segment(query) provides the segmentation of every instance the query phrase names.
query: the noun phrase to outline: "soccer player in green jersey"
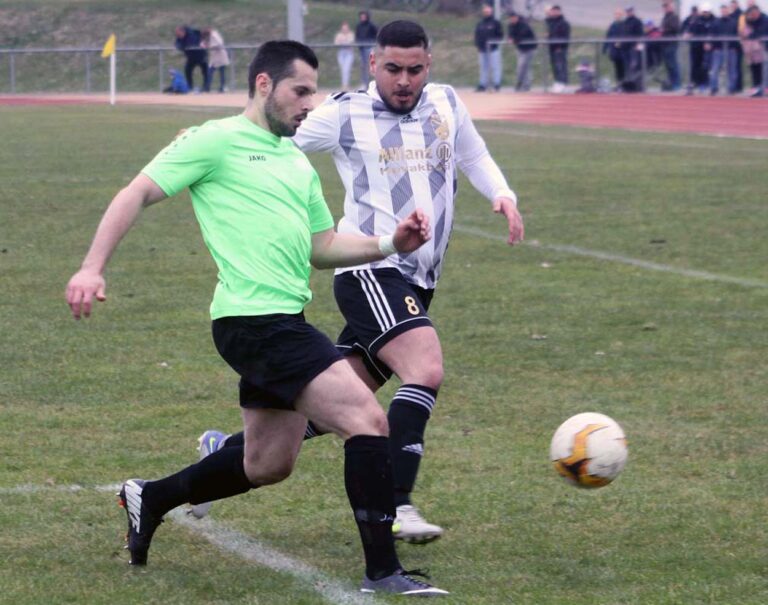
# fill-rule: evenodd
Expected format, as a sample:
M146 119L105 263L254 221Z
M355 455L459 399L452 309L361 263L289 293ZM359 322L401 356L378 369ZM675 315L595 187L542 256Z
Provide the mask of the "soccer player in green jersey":
M397 224L394 233L380 237L336 233L316 173L302 152L288 139L308 114L317 85L317 58L308 46L292 41L265 42L249 67L249 101L242 114L189 129L161 152L110 202L81 268L70 280L65 296L75 318L90 315L94 300L105 300L104 270L111 255L142 209L188 188L204 240L218 268L218 281L211 306L213 340L220 354L240 376L239 394L245 434L244 445L225 448L172 475L158 480L128 479L118 494L128 516L128 547L133 565L146 565L149 545L163 515L178 505L221 499L284 480L292 471L309 418L345 439L345 486L362 540L366 566L362 591L418 595L447 594L441 590L411 577L400 566L393 543L394 500L386 418L372 393L326 337L305 321L302 310L312 297L309 288L310 266L321 268L353 265L416 249L430 238L429 221L419 209Z

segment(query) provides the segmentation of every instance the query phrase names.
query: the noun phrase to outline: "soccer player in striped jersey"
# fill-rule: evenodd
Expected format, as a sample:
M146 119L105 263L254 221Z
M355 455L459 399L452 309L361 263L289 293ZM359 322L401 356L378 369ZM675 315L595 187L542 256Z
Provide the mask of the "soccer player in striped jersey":
M427 313L441 272L453 224L458 170L466 175L474 187L490 201L492 210L505 216L508 223L510 245L523 240L524 230L515 195L475 128L464 104L451 86L427 83L431 64L428 36L416 22L401 20L382 26L369 62L374 80L366 90L333 94L308 115L293 140L305 152L325 151L331 153L345 188L344 215L338 226L338 232L362 235L391 232L396 224L418 206L428 215L433 229L432 240L412 253L392 255L385 259L335 271L334 294L347 323L336 343L365 383L375 391L395 373L402 383L393 398L388 413L397 513L394 527L395 537L414 543L426 543L440 537L444 529L426 521L410 500L424 449L424 433L443 379L443 360L440 341ZM201 438L201 456L220 446L240 443L243 436L207 431ZM309 423L307 438L326 431ZM192 508L198 517L207 513L207 507Z

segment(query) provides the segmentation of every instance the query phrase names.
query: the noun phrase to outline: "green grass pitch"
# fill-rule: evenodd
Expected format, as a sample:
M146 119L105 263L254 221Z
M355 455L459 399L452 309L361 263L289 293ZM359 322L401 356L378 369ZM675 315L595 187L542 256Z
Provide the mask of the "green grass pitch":
M528 244L511 249L502 242L506 226L464 180L461 184L454 235L432 312L445 349L446 378L427 437L427 451L415 502L448 532L429 547L399 546L405 567L429 567L436 584L454 593L446 602L477 605L762 604L768 602L766 512L768 501L768 369L767 150L763 141L485 123L478 126L520 197ZM3 286L0 301L0 602L18 605L45 603L327 604L311 584L218 550L186 527L170 521L158 529L147 570L130 569L120 545L126 520L110 494L92 489L66 493L56 486L102 486L133 476L156 478L195 460L195 437L205 428L237 429L236 380L211 346L207 310L216 277L185 194L147 210L117 251L108 269L108 298L88 321L73 322L63 299L64 285L81 260L107 201L182 127L225 114L223 110L91 106L0 108L0 274ZM351 588L360 580L362 557L343 491L341 443L330 436L306 444L294 476L284 483L216 505L214 520L308 564ZM563 419L582 410L603 412L620 421L629 438L630 458L624 473L611 486L595 491L577 490L556 476L547 459L550 436ZM331 297L331 272L314 272L309 319L333 336L342 324ZM338 217L342 192L329 157L313 156L333 211ZM657 269L628 264L620 259L645 261ZM598 259L592 252L611 253L617 260Z

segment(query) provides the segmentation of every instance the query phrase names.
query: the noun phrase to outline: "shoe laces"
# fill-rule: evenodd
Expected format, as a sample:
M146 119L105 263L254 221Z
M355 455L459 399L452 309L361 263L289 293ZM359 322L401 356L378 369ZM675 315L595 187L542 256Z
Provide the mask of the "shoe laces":
M430 579L429 570L417 568L412 570L402 570L401 574L407 578L411 582L417 585L422 588L431 588L431 585L425 582L416 579L412 576L417 576L422 577L426 579Z

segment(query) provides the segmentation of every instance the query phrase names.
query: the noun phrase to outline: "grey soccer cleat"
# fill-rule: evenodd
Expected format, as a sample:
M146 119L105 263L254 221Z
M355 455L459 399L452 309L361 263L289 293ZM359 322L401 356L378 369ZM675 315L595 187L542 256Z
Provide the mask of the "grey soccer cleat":
M391 575L377 580L371 580L365 576L360 590L364 593L382 593L397 594L407 596L413 596L426 597L441 596L451 594L448 592L416 579L411 575L426 575L418 571L405 571L401 569Z
M393 524L393 534L394 538L413 544L426 544L440 538L443 532L442 528L426 521L415 506L409 504L407 505L401 505L396 508L396 517Z
M229 435L215 430L207 430L198 438L199 448L199 461L220 449ZM206 503L193 504L188 512L198 519L205 517L209 512L213 502L204 502Z

